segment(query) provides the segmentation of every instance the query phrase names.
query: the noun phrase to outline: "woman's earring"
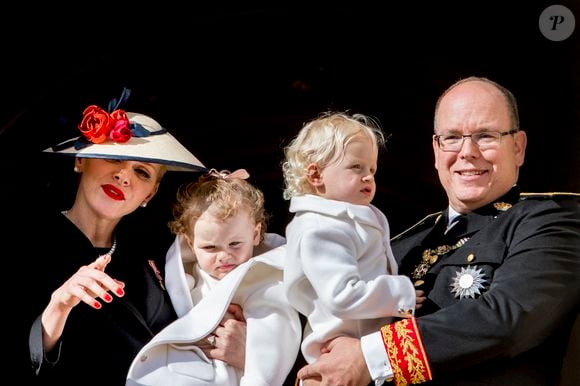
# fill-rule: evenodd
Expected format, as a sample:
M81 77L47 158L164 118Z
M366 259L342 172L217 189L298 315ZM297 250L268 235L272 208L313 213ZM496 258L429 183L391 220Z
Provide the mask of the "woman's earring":
M147 206L147 202L143 202L140 206L143 208L145 208Z
M81 172L79 168L77 167L79 166L74 166L74 169L73 169L75 173L79 173Z

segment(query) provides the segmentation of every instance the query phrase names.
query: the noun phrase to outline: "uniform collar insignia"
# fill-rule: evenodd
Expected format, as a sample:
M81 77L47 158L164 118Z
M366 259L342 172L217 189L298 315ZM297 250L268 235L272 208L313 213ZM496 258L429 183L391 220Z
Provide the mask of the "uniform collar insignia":
M471 213L476 213L480 215L487 216L494 216L498 215L498 212L504 212L510 209L513 205L519 201L519 196L520 192L518 187L514 186L511 190L495 201L482 207L475 210Z
M495 202L493 205L494 208L500 211L505 211L509 210L512 206L512 204L510 203L499 201L501 202Z

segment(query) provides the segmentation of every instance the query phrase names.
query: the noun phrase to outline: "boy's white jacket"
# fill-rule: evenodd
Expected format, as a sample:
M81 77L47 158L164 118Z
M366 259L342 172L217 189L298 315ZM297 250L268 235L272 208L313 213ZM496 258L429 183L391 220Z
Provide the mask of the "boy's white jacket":
M287 302L282 281L286 245L283 237L273 234L266 234L262 250L267 250L239 266L223 278L197 305L193 305L186 280L184 266L195 260L185 242L179 235L167 252L165 284L179 318L160 332L140 350L130 367L127 377L127 385L168 385L173 386L218 385L271 386L282 385L293 366L299 350L301 339L301 326L298 314ZM219 324L231 302L242 306L247 325L245 367L243 373L217 360L209 360L193 343L206 338Z

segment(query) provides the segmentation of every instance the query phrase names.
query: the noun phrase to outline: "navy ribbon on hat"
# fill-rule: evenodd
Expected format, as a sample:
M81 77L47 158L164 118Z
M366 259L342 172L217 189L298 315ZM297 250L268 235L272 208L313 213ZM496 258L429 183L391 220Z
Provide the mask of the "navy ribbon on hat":
M90 145L94 145L94 143L89 141L85 137L81 136L76 139L72 139L63 143L52 146L52 150L56 152L60 151L69 147L74 144L75 150L79 150L84 148ZM145 127L138 123L131 122L130 127L133 137L145 137L163 134L167 133L167 130L163 127L159 130L152 132L144 128Z
M109 114L118 109L121 105L125 103L129 97L131 93L131 90L125 87L124 87L118 101L114 98L110 100L107 106L107 111Z

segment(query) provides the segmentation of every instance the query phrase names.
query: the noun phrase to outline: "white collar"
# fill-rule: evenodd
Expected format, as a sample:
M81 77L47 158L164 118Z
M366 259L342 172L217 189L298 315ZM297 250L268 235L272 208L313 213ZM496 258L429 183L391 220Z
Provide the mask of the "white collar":
M449 226L452 222L453 223L456 218L462 214L456 211L450 206L448 208L448 221L447 225Z

